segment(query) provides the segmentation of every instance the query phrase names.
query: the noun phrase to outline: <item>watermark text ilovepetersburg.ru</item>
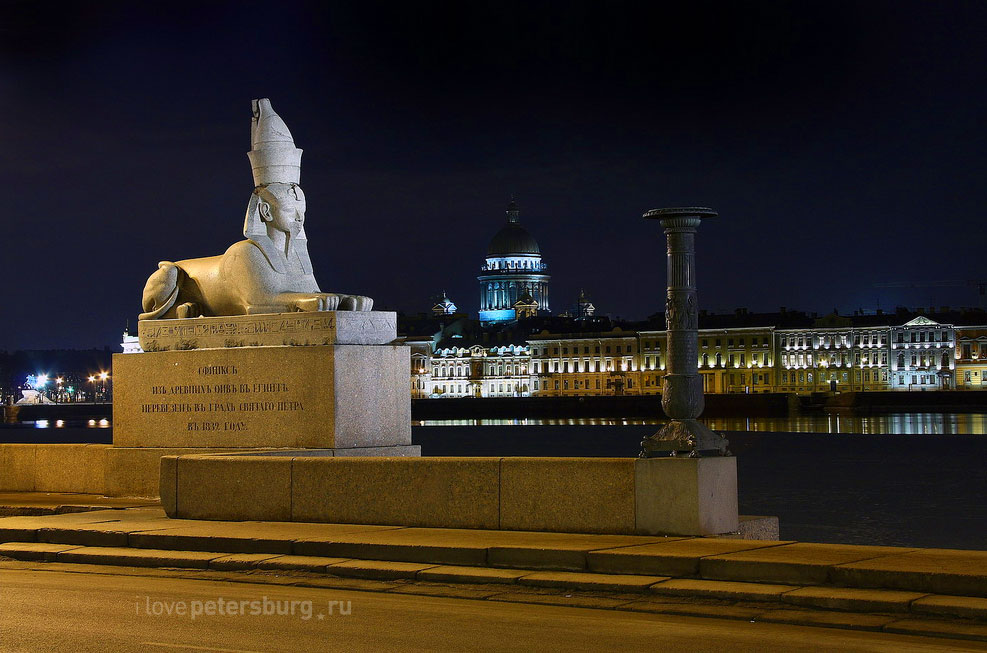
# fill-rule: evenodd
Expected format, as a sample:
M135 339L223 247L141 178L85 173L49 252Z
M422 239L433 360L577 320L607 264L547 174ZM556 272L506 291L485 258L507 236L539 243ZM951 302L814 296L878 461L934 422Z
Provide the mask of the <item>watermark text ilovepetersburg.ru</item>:
M348 616L352 614L352 602L337 600L322 601L282 599L271 598L266 595L255 599L234 599L219 597L212 599L172 600L155 599L147 595L136 602L136 613L142 615L188 618L192 620L207 616L233 617L252 616L262 617L281 616L295 617L306 621L314 618L319 620L336 616Z

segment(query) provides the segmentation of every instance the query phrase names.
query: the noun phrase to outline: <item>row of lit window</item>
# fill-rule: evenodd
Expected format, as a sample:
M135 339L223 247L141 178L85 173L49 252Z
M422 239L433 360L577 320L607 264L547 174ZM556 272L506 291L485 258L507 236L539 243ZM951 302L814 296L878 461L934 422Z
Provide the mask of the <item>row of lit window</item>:
M557 347L545 347L540 349L537 347L532 347L531 352L531 356L559 356L561 351L561 355L568 355L570 347L567 346ZM615 353L619 354L624 353L633 353L633 347L630 343L626 345L615 345L616 352L612 352L612 345L604 345L603 352L607 354ZM601 346L597 344L593 346L593 354L601 354ZM576 355L580 354L580 346L571 346L572 354ZM590 354L590 346L582 346L582 354Z
M858 366L863 365L875 366L882 365L886 366L888 360L886 351L881 351L878 358L878 352L855 352L854 357L854 364ZM781 358L782 365L787 368L796 367L805 367L813 365L813 354L792 354L782 353ZM850 357L846 354L830 354L828 360L824 354L817 354L815 359L817 365L840 367L850 365Z
M825 348L823 349L850 347L851 339L850 334L826 335L819 335L811 334L802 336L784 335L780 336L780 346L786 349L794 349ZM853 337L853 345L859 347L874 347L887 344L887 332L871 332L869 333L856 333Z
M950 330L929 330L931 331L910 332L910 339L905 338L905 333L902 331L897 331L895 341L899 343L909 342L913 343L920 342L942 342L944 343L952 341L952 335Z
M716 353L713 359L714 363L713 367L747 367L746 353L740 353L739 356L730 352L725 360L722 354ZM762 360L758 352L751 353L751 362L753 366L761 367L765 365L769 365L769 356L765 352ZM705 353L700 358L699 365L703 367L710 367L710 355Z
M735 343L735 338L726 338L726 344L727 348L738 347L742 348L747 346L747 342L746 338L737 338ZM766 337L760 338L751 336L750 345L755 347L759 345L763 347L770 346L770 337ZM711 338L701 338L700 343L702 348L708 348ZM712 339L715 347L721 347L723 339L719 338Z
M596 359L592 361L588 359L583 360L581 369L579 359L572 359L572 372L577 373L581 372L622 371L636 371L636 366L632 358L620 360L607 359L603 361ZM533 373L538 374L543 372L548 373L560 373L560 361L533 361ZM561 373L570 373L570 360L561 361Z
M569 379L563 379L547 380L541 383L536 378L533 383L533 391L546 390L561 390L565 391L570 390L603 390L603 384L598 376L582 379L577 378ZM626 378L626 386L623 379L607 379L604 387L608 390L613 390L619 387L630 389L634 389L634 382L632 378Z
M931 355L927 357L925 354L918 355L914 353L910 355L910 367L932 367L937 366L943 369L950 368L950 361L947 353L941 356ZM905 354L899 353L896 359L896 369L904 369L906 365L906 359Z
M961 349L957 351L957 358L972 360L978 357L981 359L987 359L987 344L980 343L979 352L971 348L971 344L964 343Z
M515 376L528 374L527 365L499 365L491 364L484 367L484 371L488 375L504 376L505 374L509 376L513 374ZM436 378L449 377L465 377L469 375L470 366L462 365L461 366L437 367L432 367L432 376Z
M736 374L732 373L726 375L726 383L728 387L746 386L748 379L747 374L743 373ZM770 376L767 374L752 373L749 378L752 385L770 385Z
M467 358L486 355L497 356L527 356L528 352L523 346L514 346L501 348L494 347L488 350L477 350L473 351L465 349L441 349L436 351L433 356L436 357L460 357Z
M827 372L823 371L815 373L811 371L788 372L784 371L781 374L780 385L799 384L827 383L833 381L845 383L849 383L849 373L845 371L841 372ZM888 382L888 370L872 370L866 369L862 371L854 371L855 381L860 384L861 380L865 383L874 382Z
M491 396L499 394L505 394L511 396L515 396L527 393L527 384L496 383L492 383L488 386L484 385L479 386L480 390L482 396ZM436 383L433 387L432 394L455 394L460 395L472 393L477 387L474 383L469 383L464 384L460 383L452 384L448 383Z

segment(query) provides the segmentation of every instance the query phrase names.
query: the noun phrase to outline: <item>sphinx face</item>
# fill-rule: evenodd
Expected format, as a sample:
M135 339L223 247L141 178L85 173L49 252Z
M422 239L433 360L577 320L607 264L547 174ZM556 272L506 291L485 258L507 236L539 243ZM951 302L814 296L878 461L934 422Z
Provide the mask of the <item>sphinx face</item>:
M295 184L273 184L265 189L270 193L271 225L278 230L296 236L302 230L306 208L306 200L301 187Z

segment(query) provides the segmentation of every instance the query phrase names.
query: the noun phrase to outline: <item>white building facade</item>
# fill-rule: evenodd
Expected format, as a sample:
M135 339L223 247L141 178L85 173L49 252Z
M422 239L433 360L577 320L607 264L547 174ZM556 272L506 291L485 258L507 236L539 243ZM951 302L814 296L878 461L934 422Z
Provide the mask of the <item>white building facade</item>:
M929 390L952 389L956 387L955 378L956 348L955 331L952 325L944 325L923 316L920 316L903 325L890 327L891 353L891 369L890 390Z

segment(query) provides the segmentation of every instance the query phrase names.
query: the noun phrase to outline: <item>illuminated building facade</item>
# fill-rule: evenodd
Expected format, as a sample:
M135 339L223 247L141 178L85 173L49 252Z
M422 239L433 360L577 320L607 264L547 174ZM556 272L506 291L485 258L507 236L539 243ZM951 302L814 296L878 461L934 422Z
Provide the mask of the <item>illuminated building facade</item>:
M718 326L699 330L698 364L707 394L780 392L800 394L860 391L911 391L987 387L987 319L978 321L986 326L958 327L920 315L888 314L817 317L795 312L753 315L738 311L737 315L700 315L700 322ZM446 339L427 356L422 352L413 353L413 385L418 371L416 397L571 396L660 394L667 361L666 333L647 324L613 323L605 317L575 319L550 318L553 322L536 334L511 334L503 344L478 343L480 331L459 346L454 336ZM769 326L755 326L760 321L776 323ZM956 313L939 318L965 317ZM655 316L651 324L662 321L661 316Z
M801 393L836 391L872 391L888 389L889 326L853 327L848 319L840 320L828 315L817 327L806 329L787 329L776 332L779 363L777 391ZM828 322L833 326L824 326Z
M415 339L407 338L404 343L410 346L411 370L411 395L413 399L427 398L429 396L431 376L430 371L430 362L432 354L432 344L430 340L424 339Z
M903 325L890 327L891 343L891 369L890 390L903 390L948 389L955 387L954 379L955 369L955 334L952 325L943 325L924 316L920 316Z
M971 390L987 389L987 324L978 326L960 327L955 328L956 345L955 356L956 362L955 388Z
M700 329L698 336L699 342L699 372L703 380L704 393L757 393L774 391L775 383L774 327L732 327L734 328Z
M570 396L642 394L638 354L640 350L640 339L638 334L632 331L624 332L618 327L612 331L606 332L570 334L544 334L533 336L528 340L531 360L531 393L538 396Z
M526 317L532 313L531 304L535 305L537 314L547 314L549 310L548 294L550 277L546 272L547 266L542 260L538 243L519 222L519 213L516 203L512 198L507 211L507 222L493 238L488 246L486 258L478 278L480 285L480 302L479 319L482 324L493 324L514 321L522 311Z
M431 359L431 377L429 385L429 397L520 397L529 396L529 370L530 358L527 345L501 345L489 347L476 344L468 347L443 347L436 350Z

